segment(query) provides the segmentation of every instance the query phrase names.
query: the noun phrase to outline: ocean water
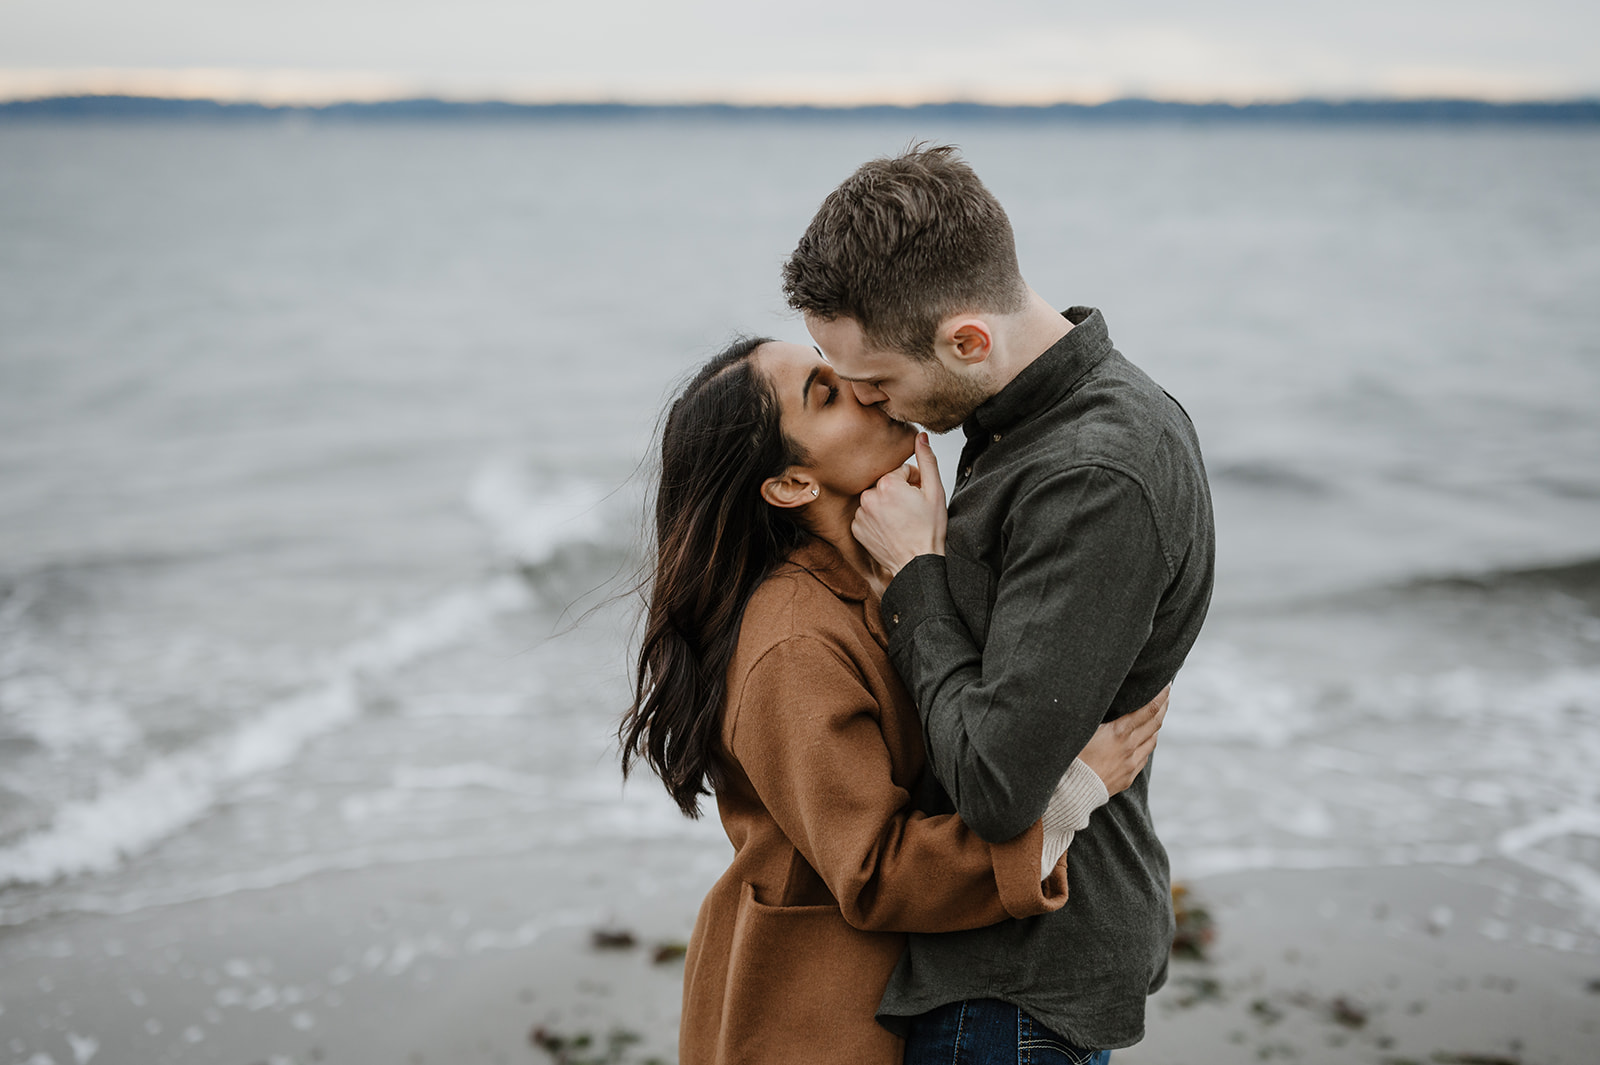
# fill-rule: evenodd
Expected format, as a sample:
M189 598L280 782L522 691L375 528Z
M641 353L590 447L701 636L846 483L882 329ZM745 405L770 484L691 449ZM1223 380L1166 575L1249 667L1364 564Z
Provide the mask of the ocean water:
M921 138L958 142L1012 215L1025 276L1054 303L1101 306L1119 347L1182 400L1201 432L1218 507L1219 577L1213 617L1178 685L1154 774L1153 803L1178 876L1254 868L1446 863L1556 904L1569 918L1557 928L1491 920L1479 931L1566 950L1600 948L1600 268L1600 136L1591 130L953 124L677 120L581 123L0 123L0 925L78 911L118 913L367 865L677 839L688 869L713 869L727 850L716 824L685 822L647 775L621 786L611 734L627 694L627 658L650 436L670 387L736 330L804 339L778 294L778 267L822 196L858 162Z

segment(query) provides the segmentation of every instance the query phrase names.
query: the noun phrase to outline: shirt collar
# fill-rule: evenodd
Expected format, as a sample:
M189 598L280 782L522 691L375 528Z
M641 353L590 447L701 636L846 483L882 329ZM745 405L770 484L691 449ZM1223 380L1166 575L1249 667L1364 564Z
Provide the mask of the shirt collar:
M1074 327L1025 368L1006 386L976 409L963 426L968 437L1006 431L1055 404L1068 395L1085 375L1112 353L1113 349L1101 312L1095 308L1074 306L1062 313Z

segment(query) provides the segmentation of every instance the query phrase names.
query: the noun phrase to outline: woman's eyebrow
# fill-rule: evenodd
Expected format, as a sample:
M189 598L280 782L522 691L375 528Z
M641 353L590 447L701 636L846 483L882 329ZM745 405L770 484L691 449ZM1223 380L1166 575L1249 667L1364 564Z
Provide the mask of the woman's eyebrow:
M813 385L821 370L822 366L815 366L807 377L803 386L802 403L803 410L808 406L809 398Z

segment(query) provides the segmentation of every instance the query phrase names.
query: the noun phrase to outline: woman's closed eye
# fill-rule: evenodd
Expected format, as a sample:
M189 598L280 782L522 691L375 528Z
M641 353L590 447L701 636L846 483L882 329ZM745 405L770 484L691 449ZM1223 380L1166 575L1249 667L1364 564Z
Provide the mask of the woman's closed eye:
M826 385L827 389L827 395L823 405L826 406L833 404L839 393L839 389L837 385Z

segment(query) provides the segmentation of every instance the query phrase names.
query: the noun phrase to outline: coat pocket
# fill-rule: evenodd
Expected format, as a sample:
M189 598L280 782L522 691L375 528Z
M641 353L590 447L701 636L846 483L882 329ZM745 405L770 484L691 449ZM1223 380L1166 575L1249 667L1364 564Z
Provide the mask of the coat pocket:
M743 883L730 952L718 1062L811 1063L822 1061L899 1062L901 1041L875 1022L874 1016L888 978L904 946L903 935L862 932L847 925L836 905L772 906L757 901L752 885Z

